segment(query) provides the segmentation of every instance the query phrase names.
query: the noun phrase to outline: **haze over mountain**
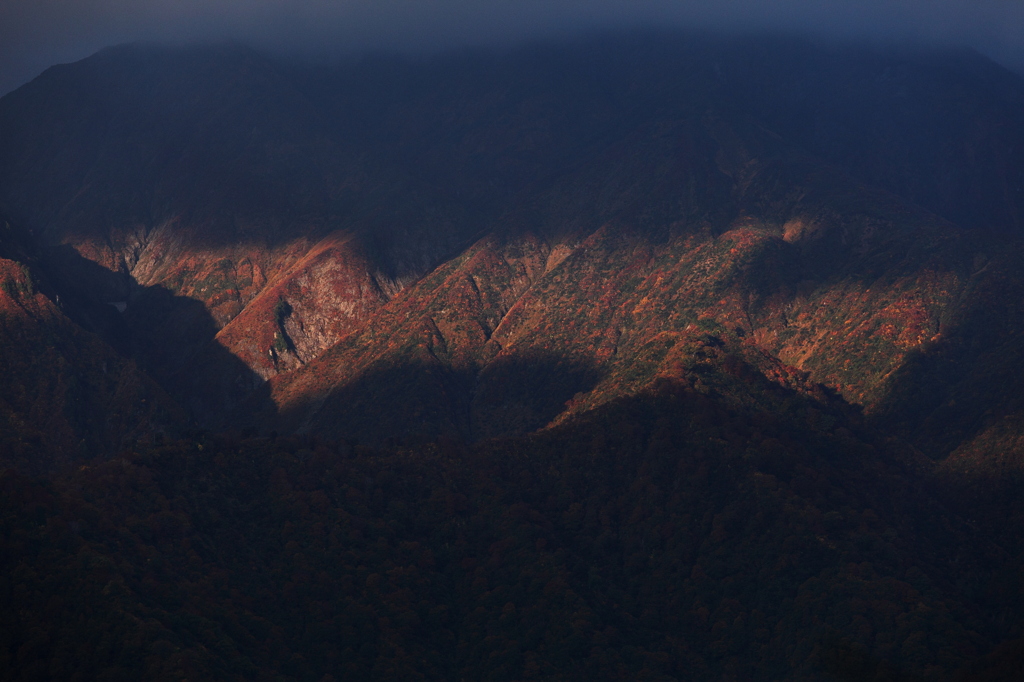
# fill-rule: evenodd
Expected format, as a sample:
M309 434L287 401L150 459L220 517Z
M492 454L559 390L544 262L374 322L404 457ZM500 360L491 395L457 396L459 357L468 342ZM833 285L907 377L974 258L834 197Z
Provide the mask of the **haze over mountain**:
M240 46L108 48L78 63L56 66L0 100L0 327L6 383L1 387L4 611L15 615L0 633L0 669L6 677L343 677L546 679L993 679L1019 665L1024 624L1018 496L1024 451L1024 317L1024 79L972 50L821 45L811 41L645 31L508 48L300 63Z
M774 32L834 41L865 40L938 46L969 46L1018 69L1024 64L1021 37L1024 26L1024 12L1019 3L994 0L785 0L768 3L745 0L725 0L713 3L657 0L563 0L510 3L497 1L435 0L427 3L393 0L389 2L301 0L212 0L169 3L161 0L9 0L0 7L0 94L6 93L54 63L76 61L107 45L139 41L174 43L235 41L291 54L344 55L367 50L426 52L472 46L504 46L533 40L572 37L596 31L659 27L726 32Z

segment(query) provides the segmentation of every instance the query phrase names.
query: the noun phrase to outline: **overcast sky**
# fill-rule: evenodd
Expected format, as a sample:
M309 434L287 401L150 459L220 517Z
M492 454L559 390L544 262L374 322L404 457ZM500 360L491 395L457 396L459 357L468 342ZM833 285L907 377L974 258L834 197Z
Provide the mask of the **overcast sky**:
M614 27L645 25L744 30L756 29L797 31L823 36L970 45L1011 66L1024 69L1024 0L0 0L0 94L32 78L49 65L81 59L105 46L133 41L187 42L236 41L277 49L349 52L364 49L434 49L466 45L503 43Z

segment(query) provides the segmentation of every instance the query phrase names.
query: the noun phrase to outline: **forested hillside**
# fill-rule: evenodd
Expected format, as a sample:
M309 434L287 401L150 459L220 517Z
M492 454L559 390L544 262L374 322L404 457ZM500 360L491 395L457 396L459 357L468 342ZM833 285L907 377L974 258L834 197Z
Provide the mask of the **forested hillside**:
M50 70L0 100L0 673L2 679L461 680L1017 680L1024 672L1024 518L1018 504L1024 480L1024 232L1024 80L973 52L823 46L800 40L647 33L420 57L365 56L326 63L287 61L241 47L120 46Z

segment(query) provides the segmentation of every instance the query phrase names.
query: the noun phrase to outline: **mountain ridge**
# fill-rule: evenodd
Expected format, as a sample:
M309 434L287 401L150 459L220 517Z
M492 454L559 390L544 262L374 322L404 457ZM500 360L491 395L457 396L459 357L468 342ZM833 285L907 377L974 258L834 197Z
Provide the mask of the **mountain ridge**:
M0 101L0 239L0 438L0 613L0 677L383 679L1005 679L1024 652L1020 486L1024 365L1024 244L1018 212L1024 208L1024 81L975 55L829 47L782 38L746 40L656 33L414 59L369 57L332 65L289 64L243 48L117 48L49 72Z

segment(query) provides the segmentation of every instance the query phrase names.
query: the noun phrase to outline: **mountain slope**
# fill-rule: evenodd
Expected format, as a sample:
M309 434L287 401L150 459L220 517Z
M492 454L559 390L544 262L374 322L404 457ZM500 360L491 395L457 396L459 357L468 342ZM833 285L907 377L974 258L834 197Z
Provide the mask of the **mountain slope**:
M328 65L288 64L239 47L176 49L125 45L52 70L0 101L0 206L14 218L0 235L0 490L0 678L582 679L996 679L1019 664L1024 625L1021 466L1024 439L1021 197L1024 81L976 55L832 48L783 39L748 40L651 34L411 59L369 57Z
M616 146L578 172L559 179L530 215L534 231L521 215L509 214L504 231L481 241L390 301L359 330L307 366L271 382L271 397L286 426L338 437L344 433L457 435L471 439L532 430L645 387L674 361L672 347L709 331L777 359L827 385L871 413L887 404L896 370L942 336L942 320L955 318L977 244L970 234L887 193L868 188L832 169L786 149L782 143L756 130L747 140L721 119L667 128L652 142ZM616 197L615 208L593 211L589 224L554 231L559 210L583 192ZM593 178L630 178L632 185L613 194L593 187ZM734 166L706 162L732 154ZM378 405L392 406L384 416L374 415ZM622 170L641 163L644 174ZM716 223L715 212L733 218Z
M653 390L606 405L541 434L462 449L450 441L386 450L330 445L306 438L190 440L139 450L52 486L4 475L3 537L27 549L0 553L10 574L30 589L2 592L19 624L0 643L18 672L59 659L61 675L110 669L125 677L280 675L287 679L321 679L325 674L381 678L691 679L818 680L857 671L908 679L948 675L987 650L998 636L997 609L979 610L987 579L981 558L996 551L945 510L919 482L913 452L873 438L840 405L785 389L769 392L740 378L720 356L690 373L733 394L736 403L688 387L686 377L666 378ZM55 593L44 581L59 576L67 587L43 618L38 595ZM61 645L102 639L110 643L73 656L56 656ZM23 524L21 508L26 503L46 523ZM145 623L140 638L121 634L127 622ZM75 615L93 609L88 631ZM119 533L120 548L112 556L107 539Z
M0 348L0 372L4 378L0 396L0 465L35 473L52 473L93 457L109 455L112 451L157 434L174 434L183 426L184 416L170 398L129 360L124 359L98 337L82 329L64 314L57 291L46 277L32 251L30 237L0 217Z
M83 258L102 267L76 273L75 282L97 305L124 301L130 352L200 423L219 424L264 380L308 362L354 330L401 289L488 233L532 233L551 247L584 239L604 224L659 240L707 228L716 236L746 223L784 234L806 254L801 267L842 268L843 249L886 248L881 229L946 220L980 234L1016 238L1021 207L1023 87L1017 77L975 55L836 49L785 39L744 40L665 34L617 37L494 53L446 55L416 60L367 58L325 68L281 63L242 48L173 49L131 46L109 49L77 64L57 67L0 101L0 205L39 235L71 269ZM762 346L866 405L885 401L877 366L862 381L859 360L840 370L825 336L788 342L762 286ZM912 330L887 340L892 371L908 349L935 335L944 299L899 301L907 279L883 302L850 288L827 307L860 306L862 341L882 322L864 306L887 305L891 320L921 317ZM913 283L934 292L952 290L972 266L940 263L934 280ZM1004 246L964 247L988 259ZM279 299L293 311L282 322L272 310ZM347 244L328 258L325 245L343 239ZM811 272L785 284L792 287L821 273ZM748 315L734 310L727 324Z

